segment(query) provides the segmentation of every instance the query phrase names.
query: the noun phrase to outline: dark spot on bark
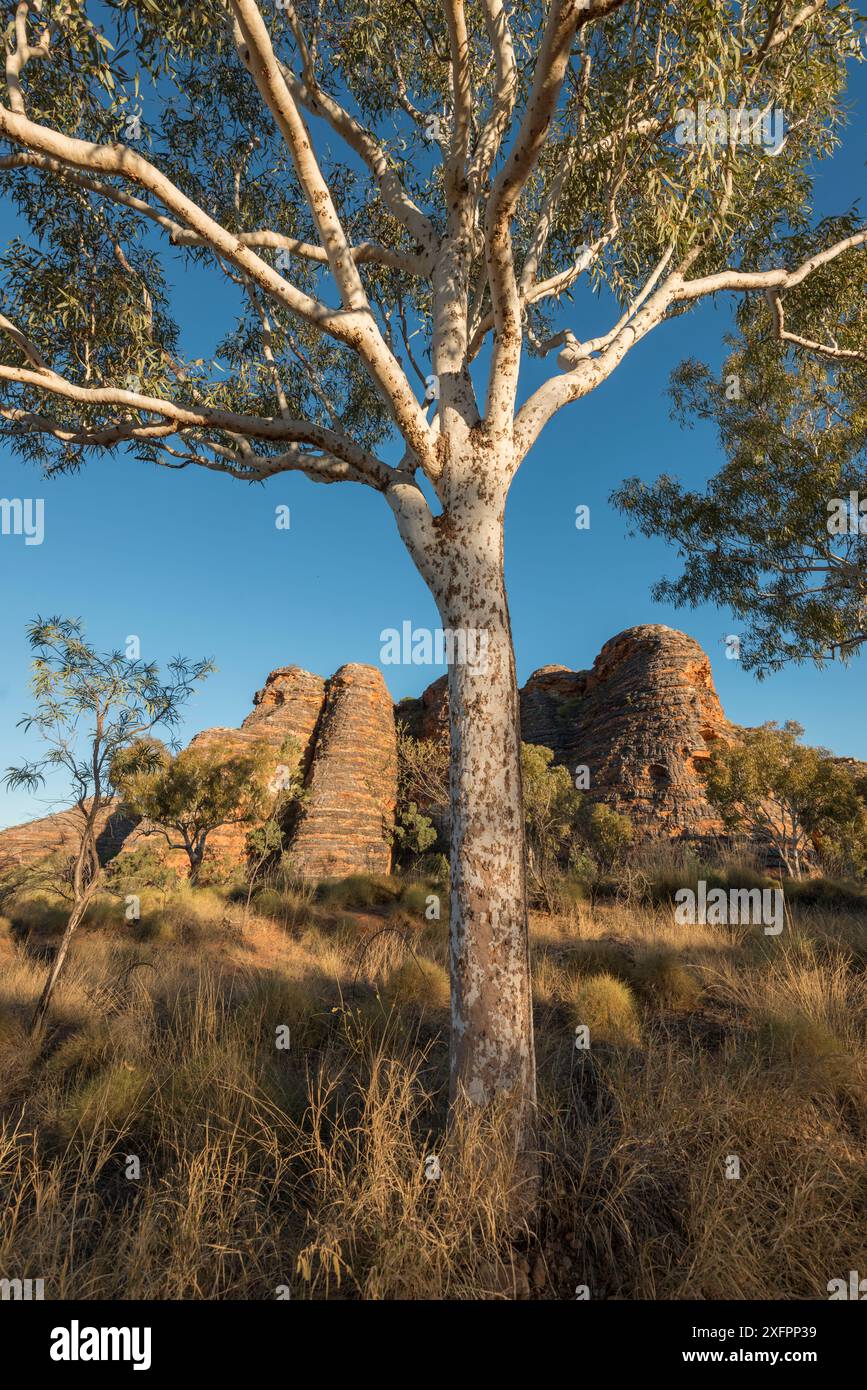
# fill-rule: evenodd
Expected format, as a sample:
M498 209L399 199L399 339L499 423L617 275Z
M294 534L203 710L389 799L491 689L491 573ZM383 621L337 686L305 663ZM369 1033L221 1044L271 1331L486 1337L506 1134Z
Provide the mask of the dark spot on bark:
M444 511L432 518L432 525L438 533L444 539L454 539L458 532L458 528L454 519L449 512Z

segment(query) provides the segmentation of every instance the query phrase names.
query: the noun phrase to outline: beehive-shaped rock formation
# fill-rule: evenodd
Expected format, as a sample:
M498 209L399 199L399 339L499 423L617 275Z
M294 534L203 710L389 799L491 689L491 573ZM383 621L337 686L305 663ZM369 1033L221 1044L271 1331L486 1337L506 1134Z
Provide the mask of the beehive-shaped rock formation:
M277 669L269 675L263 688L254 694L254 708L238 728L211 728L194 737L190 744L192 748L207 749L216 748L225 752L226 756L247 751L264 743L274 749L274 771L281 762L280 748L290 739L294 744L302 770L306 773L311 763L315 734L325 701L326 681L294 665ZM228 825L212 831L208 838L208 853L231 862L238 862L244 858L246 836L250 827L246 825Z
M391 862L391 830L396 799L396 734L391 700L379 669L348 664L328 681L292 665L274 670L254 697L254 707L239 728L211 728L197 735L189 746L223 752L227 758L264 743L273 749L275 771L285 755L279 750L291 738L308 793L288 847L297 872L311 877L343 876L356 872L388 873ZM0 832L0 864L29 862L74 847L76 841L74 813L62 812ZM105 860L135 848L155 828L123 818L113 806L101 816L100 851ZM230 868L243 862L248 825L229 825L213 830L208 837L208 853ZM187 862L183 852L171 851L170 861L183 871ZM157 834L152 842L165 851L165 837Z
M682 633L662 625L644 625L625 630L604 645L589 672L574 672L550 666L534 674L520 694L523 740L552 746L557 761L575 769L585 765L589 772L588 796L630 816L639 837L699 836L719 830L719 820L706 798L698 768L717 740L734 737L715 691L709 659L696 641Z
M392 702L381 673L375 668L351 663L341 668L326 684L324 708L318 729L308 779L308 793L290 849L292 861L301 873L310 877L345 876L354 873L388 873L391 861L390 835L396 799L397 761L395 727Z
M719 705L707 656L693 639L664 625L644 625L628 629L604 644L590 671L552 665L536 670L520 693L522 739L552 748L557 763L590 771L587 795L631 816L638 838L698 837L719 831L720 825L704 794L699 768L716 740L738 737ZM393 706L379 669L354 664L342 667L329 681L291 665L274 671L254 698L254 707L238 729L208 729L193 739L193 746L220 746L229 755L264 739L273 749L276 769L285 739L293 739L308 793L288 847L298 871L311 877L342 876L357 872L387 872L391 861L390 834L396 797L395 717L417 738L449 739L447 679L441 676L418 698ZM0 833L0 861L33 859L70 843L70 815L62 812ZM241 861L247 828L229 826L210 834L209 849L231 864ZM132 827L113 810L101 831L105 858L116 852Z
M522 741L552 748L556 762L575 770L586 766L590 777L586 795L630 816L638 838L700 836L720 830L720 823L705 795L698 769L716 739L735 737L715 692L709 659L696 641L682 633L662 625L643 625L626 630L604 644L591 669L576 671L561 665L549 665L536 670L519 693ZM417 700L399 705L398 714L416 738L448 739L448 697L444 678L438 679Z

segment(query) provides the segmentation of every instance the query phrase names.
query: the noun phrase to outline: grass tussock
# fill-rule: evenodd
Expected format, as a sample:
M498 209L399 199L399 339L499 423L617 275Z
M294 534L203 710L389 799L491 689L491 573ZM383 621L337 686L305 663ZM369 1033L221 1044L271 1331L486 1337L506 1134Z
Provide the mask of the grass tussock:
M595 903L574 920L533 917L532 945L539 1082L539 1186L531 1217L515 1220L520 1186L501 1114L458 1106L448 1126L448 923L425 915L432 884L363 878L311 888L267 883L250 896L216 886L142 895L140 918L126 922L122 902L106 895L78 937L43 1040L32 1042L25 1028L63 919L57 902L44 894L10 905L0 933L0 1276L45 1277L47 1298L269 1299L288 1286L293 1299L571 1298L585 1284L593 1298L826 1298L828 1281L867 1264L863 1235L867 1202L867 985L863 917L822 901L798 902L782 935L675 925L669 904ZM575 1045L580 1025L589 1028L589 1048ZM726 1176L734 1155L741 1177Z
M628 984L610 974L602 973L575 978L568 999L570 1021L575 1029L588 1028L591 1047L597 1041L615 1044L639 1044L641 1039L640 1022L634 998Z

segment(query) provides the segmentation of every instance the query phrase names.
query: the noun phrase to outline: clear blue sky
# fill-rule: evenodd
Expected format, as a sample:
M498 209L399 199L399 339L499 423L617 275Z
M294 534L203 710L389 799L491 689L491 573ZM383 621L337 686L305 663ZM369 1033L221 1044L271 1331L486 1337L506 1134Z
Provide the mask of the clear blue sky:
M380 631L409 619L414 626L437 627L437 610L403 549L386 503L367 488L345 485L322 487L288 474L258 489L194 468L176 474L120 455L91 462L81 474L47 481L4 450L0 454L0 496L45 498L45 543L27 548L20 537L0 536L0 770L39 749L15 724L30 704L25 623L38 613L81 616L94 643L112 649L137 633L144 657L162 662L172 655L213 656L219 667L188 706L183 738L211 725L238 725L270 669L290 663L327 676L347 661L379 664ZM808 740L843 754L867 758L866 658L845 668L792 667L760 683L725 656L723 637L738 628L728 613L712 608L678 611L650 600L652 581L676 568L675 554L660 542L626 538L625 520L606 502L611 489L631 473L651 480L665 470L697 485L722 463L715 437L706 426L683 432L668 416L667 383L672 366L689 354L719 364L732 305L722 298L657 331L634 351L605 386L555 418L526 462L511 493L507 516L507 569L520 681L543 663L588 667L605 640L635 623L666 623L691 633L708 650L725 713L739 724L794 718L805 724ZM841 211L863 194L867 68L853 68L852 118L843 148L817 175L817 212ZM190 355L207 355L224 331L231 304L214 273L184 270L176 261L176 305ZM394 699L419 693L442 669L391 665L383 670ZM0 827L43 813L51 797L0 791ZM291 529L275 530L273 509L282 502L291 508ZM575 530L575 507L583 502L591 507L591 530ZM541 380L542 367L531 360L521 384L527 393ZM0 239L14 227L10 209L0 206Z

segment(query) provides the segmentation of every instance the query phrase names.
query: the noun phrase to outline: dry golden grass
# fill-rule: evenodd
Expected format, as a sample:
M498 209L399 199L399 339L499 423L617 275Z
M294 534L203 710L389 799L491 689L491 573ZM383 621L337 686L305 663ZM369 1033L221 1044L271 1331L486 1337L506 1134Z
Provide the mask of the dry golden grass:
M640 1021L635 999L629 985L612 974L604 973L579 975L570 981L566 994L567 1011L574 1031L585 1027L590 1048L599 1042L620 1045L638 1045L641 1040Z
M542 1179L532 1228L516 1229L513 1167L497 1114L461 1113L447 1130L447 926L418 916L419 894L352 910L336 891L318 901L260 894L249 912L216 890L184 890L163 903L145 900L140 924L118 923L108 902L80 935L41 1047L28 1040L25 1025L46 969L32 951L56 929L49 902L26 908L27 939L0 932L0 1276L46 1278L46 1296L62 1298L273 1298L282 1287L294 1298L570 1298L585 1284L592 1298L825 1298L827 1281L867 1264L864 1236L867 1199L867 982L862 919L803 908L781 938L674 924L669 911L598 907L570 922L533 918ZM574 1047L577 1023L590 1026L590 1051ZM740 1179L725 1177L730 1155L740 1160Z

